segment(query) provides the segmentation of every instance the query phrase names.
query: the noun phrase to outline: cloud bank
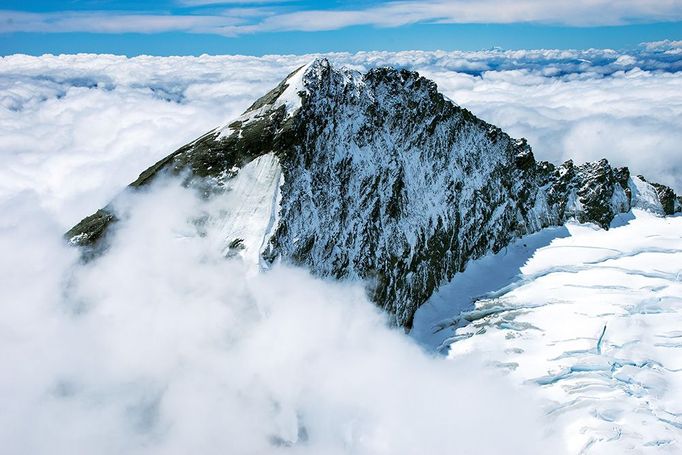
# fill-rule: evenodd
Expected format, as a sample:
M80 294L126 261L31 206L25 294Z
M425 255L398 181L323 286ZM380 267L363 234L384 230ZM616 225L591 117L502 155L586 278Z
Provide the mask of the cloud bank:
M74 251L62 244L60 226L36 206L35 195L21 193L0 206L3 212L0 241L4 257L0 269L4 281L0 311L0 355L8 367L0 379L0 442L7 453L143 453L176 454L191 453L409 454L449 452L491 454L510 449L516 453L541 453L552 448L552 439L544 434L540 403L472 359L453 362L425 354L399 331L388 328L382 315L365 297L361 286L317 281L302 271L278 267L266 275L252 274L240 262L225 260L213 241L218 232L199 235L193 220L214 208L174 180L156 184L143 194L130 195L119 201L119 213L125 220L116 232L110 252L89 265L78 265Z
M38 192L41 205L66 229L107 202L146 167L212 128L230 121L295 68L308 62L314 55L249 57L240 56L146 57L129 58L109 55L72 55L33 57L17 55L0 59L0 155L4 163L0 171L0 200L22 189ZM537 157L559 163L568 159L582 161L606 158L682 192L682 127L682 48L675 42L649 43L636 52L624 53L608 50L566 51L539 50L533 51L433 52L368 52L327 55L337 64L363 69L381 64L416 69L437 82L441 91L461 105L516 137L527 137Z

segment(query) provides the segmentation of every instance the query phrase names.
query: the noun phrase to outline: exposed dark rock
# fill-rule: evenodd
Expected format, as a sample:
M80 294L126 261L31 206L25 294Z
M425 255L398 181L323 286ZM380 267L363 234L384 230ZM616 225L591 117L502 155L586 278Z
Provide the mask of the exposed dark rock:
M225 128L213 130L145 170L131 187L146 185L162 172L182 176L186 184L199 188L206 197L220 194L225 182L237 175L241 167L255 158L271 152L277 156L284 177L278 223L260 256L268 263L278 258L305 267L318 276L367 280L371 298L394 317L396 323L410 328L415 311L441 284L466 267L467 261L504 248L513 238L573 219L596 223L607 230L614 216L637 205L636 185L627 168L612 168L606 159L578 166L570 160L559 166L536 161L526 139L516 140L440 95L435 83L410 71L379 67L364 74L332 67L326 60L318 60L303 71L302 82L293 82L296 72L251 106L244 115ZM108 226L117 220L107 208L83 220L66 234L73 243L89 247L103 240ZM656 191L662 211L672 213L681 206L672 189L651 183ZM301 103L295 109L280 101L294 89ZM240 239L229 240L227 255L236 255L244 247Z
M656 183L651 183L656 189L657 193L665 214L670 216L676 212L676 196L673 190L667 186Z

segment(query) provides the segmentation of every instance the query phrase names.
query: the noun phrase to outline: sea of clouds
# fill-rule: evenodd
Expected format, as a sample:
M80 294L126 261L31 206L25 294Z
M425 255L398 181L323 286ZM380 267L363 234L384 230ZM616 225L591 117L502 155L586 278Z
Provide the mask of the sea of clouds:
M145 168L178 147L221 124L229 122L294 69L310 61L315 55L250 57L242 56L158 57L143 56L132 58L109 55L47 55L40 57L17 55L0 58L0 156L4 162L0 172L0 199L24 189L38 193L43 207L53 213L65 229L108 201ZM603 158L682 192L682 76L682 42L667 41L647 44L629 53L606 50L540 50L460 52L368 52L326 55L335 63L363 70L377 65L407 67L435 80L443 93L478 116L504 129L514 137L527 137L537 157L559 163L572 158L576 163Z
M555 437L542 426L542 404L472 357L455 363L424 352L399 330L389 328L383 315L366 299L361 285L315 280L304 271L278 267L264 275L252 273L239 262L225 260L208 236L198 236L191 220L205 211L207 203L174 181L159 182L148 192L127 196L117 203L127 205L129 217L117 230L109 253L88 265L77 264L76 252L62 243L59 226L29 198L19 195L11 204L4 204L0 240L4 258L0 270L3 280L0 325L0 356L5 366L0 379L0 442L5 453L68 454L78 453L241 454L286 453L420 454L443 453L497 454L504 448L516 453L535 453L552 446Z
M317 281L302 271L279 267L264 276L252 273L239 263L224 260L205 237L197 235L191 222L205 210L204 202L172 181L160 181L146 192L125 196L131 215L118 230L109 253L92 264L79 264L77 253L63 243L62 233L82 218L108 202L144 169L176 148L236 116L290 72L314 56L276 56L126 57L106 55L13 56L0 59L0 252L0 355L5 369L0 378L0 443L7 453L263 453L440 453L549 453L555 437L541 424L543 405L473 358L452 362L424 352L400 332L387 327L381 314L367 301L358 284ZM361 69L386 64L414 69L435 80L449 98L516 137L527 136L539 159L584 161L603 157L682 191L682 43L661 41L627 53L607 50L568 51L380 52L328 55L333 62Z

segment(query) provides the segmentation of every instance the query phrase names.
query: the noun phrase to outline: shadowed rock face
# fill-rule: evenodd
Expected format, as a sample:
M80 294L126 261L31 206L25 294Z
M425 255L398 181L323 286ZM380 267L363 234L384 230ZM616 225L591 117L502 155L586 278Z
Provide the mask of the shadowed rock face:
M570 161L559 166L535 160L526 140L514 140L498 128L479 119L439 94L435 83L409 71L380 67L365 74L333 67L323 58L292 73L277 87L256 102L236 121L210 132L147 169L130 185L133 190L149 183L160 173L176 175L207 198L225 196L242 169L258 157L273 154L284 182L267 188L279 187L276 223L254 252L263 267L277 259L306 267L316 275L341 279L365 279L372 299L394 317L395 323L409 328L416 310L439 285L464 268L467 261L504 248L511 239L571 219L596 223L607 230L614 216L638 206L667 215L680 210L680 200L670 188L630 176L628 168L612 168L606 160L576 166ZM118 218L111 208L105 208L83 220L65 235L74 244L82 246L89 258L105 249L108 229ZM239 238L225 238L226 245L239 244L239 249L227 248L229 257L253 249Z

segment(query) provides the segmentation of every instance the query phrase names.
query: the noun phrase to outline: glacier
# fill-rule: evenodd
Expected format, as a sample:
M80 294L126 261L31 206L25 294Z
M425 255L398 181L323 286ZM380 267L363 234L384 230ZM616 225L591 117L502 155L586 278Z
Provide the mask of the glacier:
M545 413L549 425L558 431L569 453L595 454L650 453L678 453L682 448L682 341L682 216L660 218L647 211L636 209L630 214L618 216L609 232L591 224L567 223L565 227L548 229L513 242L505 251L473 261L466 271L441 288L417 313L412 336L429 349L439 350L455 361L466 354L479 356L517 382L531 388L546 401Z

